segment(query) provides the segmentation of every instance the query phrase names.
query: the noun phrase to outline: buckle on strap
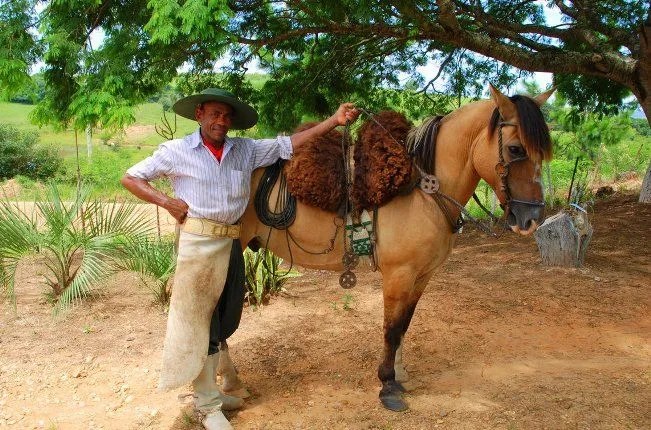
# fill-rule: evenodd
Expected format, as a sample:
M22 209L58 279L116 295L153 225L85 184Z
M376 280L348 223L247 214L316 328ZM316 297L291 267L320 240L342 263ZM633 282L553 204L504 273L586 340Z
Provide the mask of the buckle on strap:
M184 232L198 235L216 238L228 238L235 239L239 238L240 232L240 224L231 225L222 224L208 219L198 218L187 218L181 228Z

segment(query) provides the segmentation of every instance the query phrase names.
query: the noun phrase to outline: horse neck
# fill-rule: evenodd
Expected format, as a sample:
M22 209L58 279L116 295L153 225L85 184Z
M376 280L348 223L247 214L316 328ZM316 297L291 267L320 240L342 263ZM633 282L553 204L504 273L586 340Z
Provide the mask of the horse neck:
M473 164L473 151L479 141L486 138L486 130L493 107L489 101L480 101L464 106L447 117L441 125L436 144L435 173L440 183L440 190L464 206L472 195L479 182L480 178Z

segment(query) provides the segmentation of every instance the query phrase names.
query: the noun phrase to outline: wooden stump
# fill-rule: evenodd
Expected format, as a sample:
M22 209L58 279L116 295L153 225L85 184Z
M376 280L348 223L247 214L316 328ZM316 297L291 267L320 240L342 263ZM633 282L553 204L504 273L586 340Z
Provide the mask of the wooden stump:
M642 185L639 201L641 203L651 203L651 162L648 167L646 175Z
M545 220L541 226L537 229L534 235L539 248L542 261L543 264L553 266L582 267L587 249L593 233L593 229L584 213L570 213L563 210L557 214Z

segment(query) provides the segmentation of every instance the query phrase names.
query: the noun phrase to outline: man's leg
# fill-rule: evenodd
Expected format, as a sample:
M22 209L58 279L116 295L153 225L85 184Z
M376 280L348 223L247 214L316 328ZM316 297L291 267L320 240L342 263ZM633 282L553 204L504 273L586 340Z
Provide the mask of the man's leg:
M239 240L234 240L231 250L230 262L225 287L211 321L209 354L216 354L214 363L216 373L222 377L222 392L236 398L246 398L251 396L242 383L230 358L226 339L232 335L239 325L241 317L245 293L245 286L244 260ZM231 402L224 401L223 409L228 410L227 405Z
M232 239L216 239L182 232L180 236L177 263L163 352L163 359L159 389L168 390L190 383L201 373L208 355L209 331L211 317L223 289L226 277L232 243Z
M216 374L221 376L222 382L221 390L229 395L244 399L250 397L250 393L239 378L235 367L230 357L227 342L223 341L218 355L214 355L219 358L215 360L216 370L215 369Z

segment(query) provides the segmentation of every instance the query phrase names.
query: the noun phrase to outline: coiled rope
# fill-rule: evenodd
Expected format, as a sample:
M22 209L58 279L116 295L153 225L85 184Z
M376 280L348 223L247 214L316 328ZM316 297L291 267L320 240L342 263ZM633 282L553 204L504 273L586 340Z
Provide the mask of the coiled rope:
M289 193L285 175L282 168L287 160L280 160L275 163L267 167L264 172L254 198L254 206L259 220L265 225L280 230L287 229L294 222L296 215L296 198ZM279 189L274 208L272 210L269 203L272 191L279 177L280 177Z

